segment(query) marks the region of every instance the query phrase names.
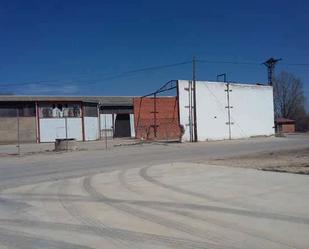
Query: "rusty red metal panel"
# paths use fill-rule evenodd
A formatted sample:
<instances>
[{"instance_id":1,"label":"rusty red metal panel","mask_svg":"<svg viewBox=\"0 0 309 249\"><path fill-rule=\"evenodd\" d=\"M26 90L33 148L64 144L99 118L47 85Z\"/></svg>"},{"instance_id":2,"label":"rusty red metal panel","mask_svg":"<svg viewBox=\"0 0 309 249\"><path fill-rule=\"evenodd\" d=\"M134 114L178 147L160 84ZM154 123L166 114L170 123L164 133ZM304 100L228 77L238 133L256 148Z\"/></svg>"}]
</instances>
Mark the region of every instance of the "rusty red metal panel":
<instances>
[{"instance_id":1,"label":"rusty red metal panel","mask_svg":"<svg viewBox=\"0 0 309 249\"><path fill-rule=\"evenodd\" d=\"M179 119L178 102L176 97L148 97L142 98L138 97L133 99L134 112L135 126L136 138L140 139L151 140L175 140L180 138L180 128Z\"/></svg>"}]
</instances>

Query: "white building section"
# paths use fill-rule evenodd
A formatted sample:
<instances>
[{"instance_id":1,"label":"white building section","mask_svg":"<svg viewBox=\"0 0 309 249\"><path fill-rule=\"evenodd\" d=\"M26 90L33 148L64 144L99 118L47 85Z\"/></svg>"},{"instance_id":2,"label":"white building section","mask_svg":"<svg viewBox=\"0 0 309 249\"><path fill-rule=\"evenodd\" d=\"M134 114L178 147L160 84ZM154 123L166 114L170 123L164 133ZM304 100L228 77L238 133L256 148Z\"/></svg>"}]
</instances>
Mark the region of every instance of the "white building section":
<instances>
[{"instance_id":1,"label":"white building section","mask_svg":"<svg viewBox=\"0 0 309 249\"><path fill-rule=\"evenodd\" d=\"M39 122L40 138L40 142L54 142L56 138L57 139L62 139L66 138L66 126L67 128L67 137L70 138L74 138L79 141L82 141L83 137L82 136L82 119L80 118L67 118L67 126L66 123L65 118L41 118Z\"/></svg>"},{"instance_id":2,"label":"white building section","mask_svg":"<svg viewBox=\"0 0 309 249\"><path fill-rule=\"evenodd\" d=\"M130 114L130 122L131 136L133 138L135 138L135 131L134 118L134 114Z\"/></svg>"},{"instance_id":3,"label":"white building section","mask_svg":"<svg viewBox=\"0 0 309 249\"><path fill-rule=\"evenodd\" d=\"M105 136L108 137L113 137L114 133L114 114L100 114L100 127L101 137L104 138Z\"/></svg>"},{"instance_id":4,"label":"white building section","mask_svg":"<svg viewBox=\"0 0 309 249\"><path fill-rule=\"evenodd\" d=\"M96 117L84 117L84 125L85 141L88 141L97 140L100 138L99 129L99 119Z\"/></svg>"},{"instance_id":5,"label":"white building section","mask_svg":"<svg viewBox=\"0 0 309 249\"><path fill-rule=\"evenodd\" d=\"M231 128L232 138L238 138L254 136L261 136L265 135L267 136L274 135L275 132L274 127L274 117L273 94L273 88L270 86L252 85L230 84L230 95L231 115L231 121L232 123Z\"/></svg>"},{"instance_id":6,"label":"white building section","mask_svg":"<svg viewBox=\"0 0 309 249\"><path fill-rule=\"evenodd\" d=\"M269 86L242 84L230 84L219 82L196 81L196 91L197 135L199 141L244 138L255 136L269 136L274 134L273 88ZM193 101L189 100L193 98L192 90L190 96L190 86L189 81L183 80L178 80L179 107L180 124L184 126L185 130L183 141L190 141L190 123L191 116L193 124L193 111L190 115L190 107L194 110Z\"/></svg>"}]
</instances>

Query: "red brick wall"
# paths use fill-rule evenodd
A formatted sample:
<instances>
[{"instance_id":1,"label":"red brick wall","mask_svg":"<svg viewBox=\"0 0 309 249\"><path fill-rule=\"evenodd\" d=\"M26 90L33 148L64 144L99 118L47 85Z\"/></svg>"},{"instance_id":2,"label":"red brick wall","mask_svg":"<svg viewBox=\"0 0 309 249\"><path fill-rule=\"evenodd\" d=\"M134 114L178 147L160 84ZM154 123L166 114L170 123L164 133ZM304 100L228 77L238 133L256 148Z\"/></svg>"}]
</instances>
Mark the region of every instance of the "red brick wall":
<instances>
[{"instance_id":1,"label":"red brick wall","mask_svg":"<svg viewBox=\"0 0 309 249\"><path fill-rule=\"evenodd\" d=\"M133 98L134 112L135 126L136 138L148 140L172 140L179 139L180 135L179 117L178 108L178 102L176 97L157 97L156 100L152 97L145 98ZM154 114L155 107L154 106L156 103L156 113ZM155 127L157 128L155 133Z\"/></svg>"},{"instance_id":2,"label":"red brick wall","mask_svg":"<svg viewBox=\"0 0 309 249\"><path fill-rule=\"evenodd\" d=\"M295 125L293 124L282 124L281 127L282 131L281 129L281 132L286 133L294 133L295 131Z\"/></svg>"}]
</instances>

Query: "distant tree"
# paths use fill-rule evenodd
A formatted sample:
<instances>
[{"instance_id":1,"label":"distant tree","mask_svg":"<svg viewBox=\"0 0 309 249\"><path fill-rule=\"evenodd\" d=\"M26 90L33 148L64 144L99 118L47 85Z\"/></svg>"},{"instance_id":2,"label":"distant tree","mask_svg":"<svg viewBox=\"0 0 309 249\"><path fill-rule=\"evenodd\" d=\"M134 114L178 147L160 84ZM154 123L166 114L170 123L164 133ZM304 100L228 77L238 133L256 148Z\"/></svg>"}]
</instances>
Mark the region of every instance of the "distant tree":
<instances>
[{"instance_id":1,"label":"distant tree","mask_svg":"<svg viewBox=\"0 0 309 249\"><path fill-rule=\"evenodd\" d=\"M307 116L305 108L305 99L303 89L303 85L300 79L292 74L284 71L274 78L273 83L274 97L275 117L281 117L295 120L296 126L296 130L303 131L309 128L306 124Z\"/></svg>"},{"instance_id":2,"label":"distant tree","mask_svg":"<svg viewBox=\"0 0 309 249\"><path fill-rule=\"evenodd\" d=\"M309 131L309 115L307 114L306 116L302 118L299 122L298 129L301 131Z\"/></svg>"}]
</instances>

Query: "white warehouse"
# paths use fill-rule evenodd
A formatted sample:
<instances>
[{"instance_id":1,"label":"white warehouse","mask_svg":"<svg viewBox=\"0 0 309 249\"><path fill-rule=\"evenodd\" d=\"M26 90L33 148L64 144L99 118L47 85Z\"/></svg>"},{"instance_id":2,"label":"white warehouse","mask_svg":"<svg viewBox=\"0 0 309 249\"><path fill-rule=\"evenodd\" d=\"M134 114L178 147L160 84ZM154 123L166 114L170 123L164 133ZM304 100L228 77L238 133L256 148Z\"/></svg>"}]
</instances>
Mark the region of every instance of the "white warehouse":
<instances>
[{"instance_id":1,"label":"white warehouse","mask_svg":"<svg viewBox=\"0 0 309 249\"><path fill-rule=\"evenodd\" d=\"M243 84L203 81L196 81L196 128L198 141L233 139L246 138L256 136L269 136L274 135L274 118L273 95L273 88L270 86L254 84ZM180 126L181 125L184 129L183 141L191 141L194 133L194 102L193 85L192 81L184 80L178 80L177 88L178 92Z\"/></svg>"}]
</instances>

